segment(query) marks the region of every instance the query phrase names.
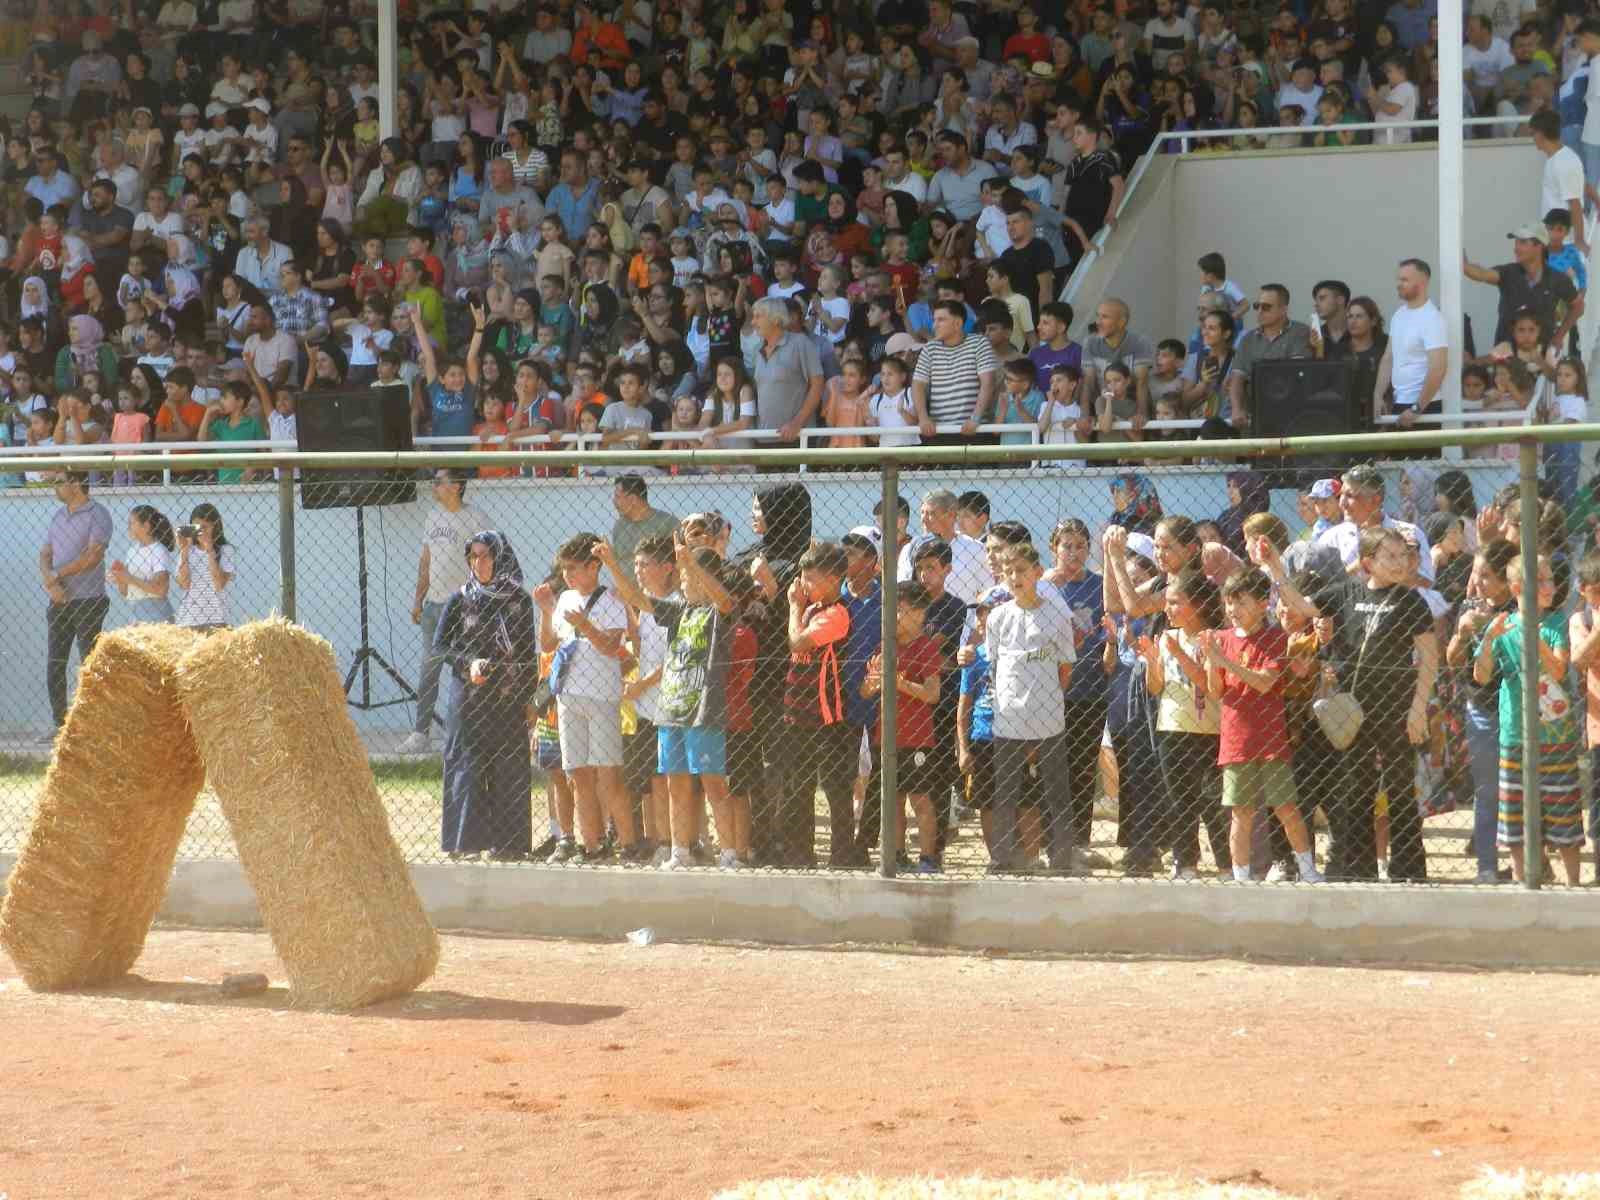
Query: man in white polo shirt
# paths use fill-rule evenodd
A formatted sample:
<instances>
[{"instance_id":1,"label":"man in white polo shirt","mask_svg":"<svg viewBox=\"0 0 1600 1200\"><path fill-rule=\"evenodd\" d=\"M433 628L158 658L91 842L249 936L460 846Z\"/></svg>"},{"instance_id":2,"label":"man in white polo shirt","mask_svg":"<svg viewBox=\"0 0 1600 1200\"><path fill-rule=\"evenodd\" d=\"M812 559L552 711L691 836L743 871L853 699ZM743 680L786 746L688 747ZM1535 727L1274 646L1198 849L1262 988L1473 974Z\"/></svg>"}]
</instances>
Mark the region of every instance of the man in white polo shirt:
<instances>
[{"instance_id":1,"label":"man in white polo shirt","mask_svg":"<svg viewBox=\"0 0 1600 1200\"><path fill-rule=\"evenodd\" d=\"M989 569L985 548L981 542L960 532L957 527L958 496L945 488L926 493L921 504L919 517L924 533L913 538L901 548L897 563L897 578L904 583L914 578L916 554L920 545L934 538L942 539L950 545L952 557L951 570L946 582L946 589L969 607L996 583Z\"/></svg>"},{"instance_id":2,"label":"man in white polo shirt","mask_svg":"<svg viewBox=\"0 0 1600 1200\"><path fill-rule=\"evenodd\" d=\"M1379 365L1372 409L1377 414L1397 413L1402 426L1409 427L1436 399L1446 374L1448 355L1448 335L1443 315L1427 296L1432 274L1427 262L1412 257L1399 263L1396 288L1401 303L1390 318L1389 341ZM1385 403L1385 394L1392 383L1394 394L1392 408Z\"/></svg>"}]
</instances>

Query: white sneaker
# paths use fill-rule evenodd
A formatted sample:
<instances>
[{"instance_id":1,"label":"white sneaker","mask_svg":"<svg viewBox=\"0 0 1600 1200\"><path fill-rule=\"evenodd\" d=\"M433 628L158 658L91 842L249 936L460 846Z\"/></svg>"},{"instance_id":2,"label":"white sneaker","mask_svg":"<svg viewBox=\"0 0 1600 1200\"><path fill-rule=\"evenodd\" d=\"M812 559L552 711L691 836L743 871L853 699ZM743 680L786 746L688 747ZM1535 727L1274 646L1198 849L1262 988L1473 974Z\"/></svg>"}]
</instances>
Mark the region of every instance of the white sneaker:
<instances>
[{"instance_id":1,"label":"white sneaker","mask_svg":"<svg viewBox=\"0 0 1600 1200\"><path fill-rule=\"evenodd\" d=\"M1321 871L1314 867L1308 870L1302 868L1299 875L1299 882L1309 884L1320 884L1325 882L1325 877Z\"/></svg>"},{"instance_id":2,"label":"white sneaker","mask_svg":"<svg viewBox=\"0 0 1600 1200\"><path fill-rule=\"evenodd\" d=\"M665 870L678 870L691 868L694 864L688 852L684 850L673 849L666 860L661 864L660 869Z\"/></svg>"},{"instance_id":3,"label":"white sneaker","mask_svg":"<svg viewBox=\"0 0 1600 1200\"><path fill-rule=\"evenodd\" d=\"M1284 864L1275 861L1270 868L1266 876L1266 881L1270 883L1277 883L1284 882L1287 878L1288 873Z\"/></svg>"},{"instance_id":4,"label":"white sneaker","mask_svg":"<svg viewBox=\"0 0 1600 1200\"><path fill-rule=\"evenodd\" d=\"M398 753L412 755L429 753L432 749L430 736L426 733L414 731L401 742L396 749Z\"/></svg>"},{"instance_id":5,"label":"white sneaker","mask_svg":"<svg viewBox=\"0 0 1600 1200\"><path fill-rule=\"evenodd\" d=\"M724 849L718 856L718 868L726 870L735 870L740 868L741 864L736 853L732 850Z\"/></svg>"},{"instance_id":6,"label":"white sneaker","mask_svg":"<svg viewBox=\"0 0 1600 1200\"><path fill-rule=\"evenodd\" d=\"M1196 881L1200 878L1196 869L1192 867L1183 867L1175 864L1172 870L1171 877L1173 881L1187 882Z\"/></svg>"}]
</instances>

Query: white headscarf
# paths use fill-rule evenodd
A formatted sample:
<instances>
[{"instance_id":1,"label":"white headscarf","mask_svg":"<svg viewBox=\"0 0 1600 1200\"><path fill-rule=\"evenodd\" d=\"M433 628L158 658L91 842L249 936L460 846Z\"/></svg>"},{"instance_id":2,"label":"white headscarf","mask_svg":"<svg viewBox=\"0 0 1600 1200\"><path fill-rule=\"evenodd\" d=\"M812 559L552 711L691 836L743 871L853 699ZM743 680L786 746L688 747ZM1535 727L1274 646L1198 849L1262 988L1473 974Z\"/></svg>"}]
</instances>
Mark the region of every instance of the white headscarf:
<instances>
[{"instance_id":1,"label":"white headscarf","mask_svg":"<svg viewBox=\"0 0 1600 1200\"><path fill-rule=\"evenodd\" d=\"M21 302L21 314L24 319L34 317L45 320L50 310L49 293L44 280L37 276L29 276L24 281ZM42 298L38 304L30 304L27 295L27 289L30 284L36 286Z\"/></svg>"},{"instance_id":2,"label":"white headscarf","mask_svg":"<svg viewBox=\"0 0 1600 1200\"><path fill-rule=\"evenodd\" d=\"M63 253L62 276L69 279L93 264L94 258L86 242L80 237L69 234L63 238Z\"/></svg>"}]
</instances>

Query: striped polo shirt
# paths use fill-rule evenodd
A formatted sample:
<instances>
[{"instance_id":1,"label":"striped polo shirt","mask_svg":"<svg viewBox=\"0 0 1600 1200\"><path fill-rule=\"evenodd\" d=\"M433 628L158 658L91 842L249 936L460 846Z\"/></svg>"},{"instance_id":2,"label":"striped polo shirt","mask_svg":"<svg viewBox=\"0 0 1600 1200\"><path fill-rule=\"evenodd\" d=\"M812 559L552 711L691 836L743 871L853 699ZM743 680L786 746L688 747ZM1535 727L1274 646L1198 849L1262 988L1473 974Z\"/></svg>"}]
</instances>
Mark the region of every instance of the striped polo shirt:
<instances>
[{"instance_id":1,"label":"striped polo shirt","mask_svg":"<svg viewBox=\"0 0 1600 1200\"><path fill-rule=\"evenodd\" d=\"M936 424L963 423L972 416L979 397L981 374L997 372L999 364L987 339L977 334L968 334L960 344L953 347L934 339L922 346L913 377L927 384L927 406L929 415Z\"/></svg>"}]
</instances>

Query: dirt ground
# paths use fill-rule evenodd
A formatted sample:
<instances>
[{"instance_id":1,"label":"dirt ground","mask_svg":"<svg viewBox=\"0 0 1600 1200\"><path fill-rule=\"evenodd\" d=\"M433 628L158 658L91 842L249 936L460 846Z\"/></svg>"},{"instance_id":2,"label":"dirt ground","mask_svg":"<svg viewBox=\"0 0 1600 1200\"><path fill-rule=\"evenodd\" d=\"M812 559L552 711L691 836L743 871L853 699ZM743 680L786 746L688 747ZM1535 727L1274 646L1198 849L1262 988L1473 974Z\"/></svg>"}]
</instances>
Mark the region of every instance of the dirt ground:
<instances>
[{"instance_id":1,"label":"dirt ground","mask_svg":"<svg viewBox=\"0 0 1600 1200\"><path fill-rule=\"evenodd\" d=\"M1403 1200L1452 1195L1484 1166L1569 1171L1593 1168L1600 1081L1589 1038L1596 983L1590 976L1273 966L1233 962L1039 960L850 949L809 950L447 937L440 973L417 995L348 1016L293 1011L264 934L158 931L134 977L110 991L53 996L31 994L0 954L5 1089L0 1095L0 1196L59 1197L597 1197L703 1198L740 1180L846 1173L1081 1177L1109 1181L1148 1171L1269 1184L1295 1196ZM277 985L262 997L224 1001L213 988L226 972L264 971Z\"/></svg>"}]
</instances>

